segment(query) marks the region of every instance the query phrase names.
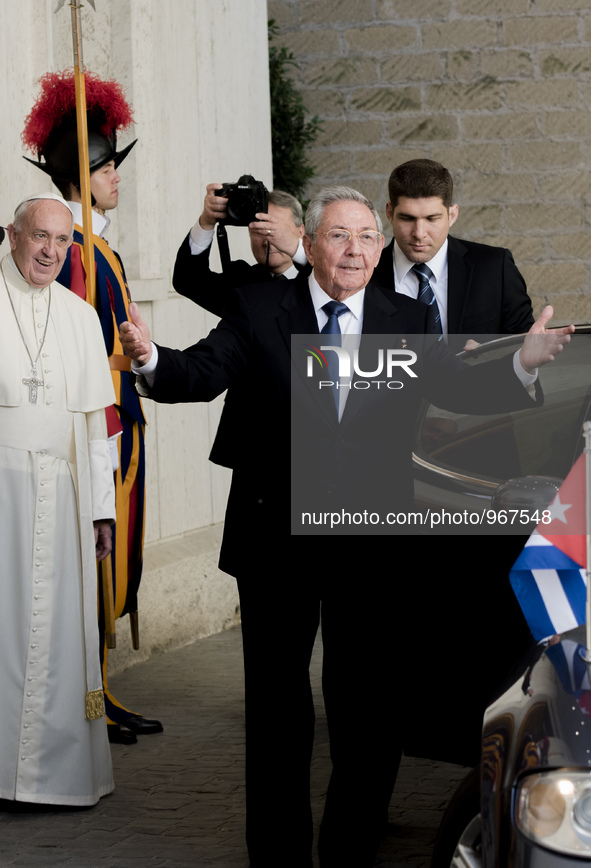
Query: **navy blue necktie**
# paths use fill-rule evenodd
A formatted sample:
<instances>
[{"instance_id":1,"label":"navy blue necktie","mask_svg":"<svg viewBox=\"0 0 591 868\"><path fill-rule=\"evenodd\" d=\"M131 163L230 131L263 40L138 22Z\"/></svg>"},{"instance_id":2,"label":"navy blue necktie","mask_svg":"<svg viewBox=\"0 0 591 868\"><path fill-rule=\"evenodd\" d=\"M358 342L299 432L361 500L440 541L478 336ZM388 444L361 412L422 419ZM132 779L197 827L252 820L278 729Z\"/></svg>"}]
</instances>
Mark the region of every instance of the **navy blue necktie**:
<instances>
[{"instance_id":1,"label":"navy blue necktie","mask_svg":"<svg viewBox=\"0 0 591 868\"><path fill-rule=\"evenodd\" d=\"M333 300L325 304L321 309L327 314L328 318L327 322L321 330L321 334L330 336L326 341L327 345L341 346L341 331L339 321L339 317L350 309L344 303ZM335 404L338 414L339 406L338 375L339 367L339 361L337 353L333 352L327 353L328 370L329 376L333 384L333 395Z\"/></svg>"},{"instance_id":2,"label":"navy blue necktie","mask_svg":"<svg viewBox=\"0 0 591 868\"><path fill-rule=\"evenodd\" d=\"M432 323L431 321L432 332L436 334L442 334L441 316L430 281L433 274L429 266L424 263L417 263L411 268L418 278L419 286L418 300L430 307L432 315Z\"/></svg>"}]
</instances>

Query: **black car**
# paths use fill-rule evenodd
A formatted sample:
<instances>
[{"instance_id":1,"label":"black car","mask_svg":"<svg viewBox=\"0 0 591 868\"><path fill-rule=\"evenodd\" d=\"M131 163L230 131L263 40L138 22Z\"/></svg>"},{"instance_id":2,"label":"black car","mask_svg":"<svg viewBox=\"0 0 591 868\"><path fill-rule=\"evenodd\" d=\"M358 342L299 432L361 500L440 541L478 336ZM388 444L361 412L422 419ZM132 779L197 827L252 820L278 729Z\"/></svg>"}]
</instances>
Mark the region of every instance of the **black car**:
<instances>
[{"instance_id":1,"label":"black car","mask_svg":"<svg viewBox=\"0 0 591 868\"><path fill-rule=\"evenodd\" d=\"M478 659L485 655L503 657L503 684L489 684L492 697L484 714L480 764L465 778L446 811L435 846L432 868L560 868L591 860L591 672L585 660L585 637L583 627L555 638L542 647L532 640L512 646L514 625L508 628L503 617L505 602L490 616L499 588L507 594L510 558L506 558L494 589L480 610L490 626L479 647L473 637L478 634L478 611L471 613L471 636L466 648L476 662L464 686L467 696L478 679ZM484 568L490 573L497 556L497 547L507 545L506 531L520 534L523 543L583 448L582 424L591 417L591 328L582 325L563 354L540 372L545 404L537 409L489 417L470 417L442 412L434 406L425 406L417 433L415 453L416 504L424 511L447 509L501 518L492 531L502 535L491 541L478 537L478 545L485 554ZM518 338L507 338L484 345L466 356L472 364L501 354L520 343ZM477 582L480 570L473 548L469 567ZM461 713L455 724L461 729Z\"/></svg>"},{"instance_id":2,"label":"black car","mask_svg":"<svg viewBox=\"0 0 591 868\"><path fill-rule=\"evenodd\" d=\"M475 516L484 514L485 524L456 526L460 533L530 533L535 526L539 507L547 505L583 448L582 425L589 416L591 397L591 326L578 326L571 342L555 361L540 370L540 380L544 394L544 404L538 408L498 415L478 416L451 413L425 403L416 432L414 456L415 504L425 514L449 509ZM521 345L523 337L513 336L489 342L463 355L470 365L504 356ZM429 527L429 532L450 532L448 525ZM492 508L499 509L500 517L487 512Z\"/></svg>"},{"instance_id":3,"label":"black car","mask_svg":"<svg viewBox=\"0 0 591 868\"><path fill-rule=\"evenodd\" d=\"M532 645L517 671L515 680L488 708L484 717L481 764L464 781L450 803L442 821L435 848L432 868L575 868L582 860L591 862L591 697L590 665L585 662L585 630L581 627L557 637L544 647Z\"/></svg>"}]
</instances>

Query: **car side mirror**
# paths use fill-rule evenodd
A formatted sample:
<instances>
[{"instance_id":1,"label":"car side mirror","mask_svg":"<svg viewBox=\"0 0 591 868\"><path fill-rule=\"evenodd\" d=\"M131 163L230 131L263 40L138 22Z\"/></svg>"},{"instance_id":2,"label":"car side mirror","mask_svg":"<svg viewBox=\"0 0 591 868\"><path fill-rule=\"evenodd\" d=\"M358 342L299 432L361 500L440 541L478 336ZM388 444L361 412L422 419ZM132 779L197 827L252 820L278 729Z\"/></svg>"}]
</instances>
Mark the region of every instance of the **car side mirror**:
<instances>
[{"instance_id":1,"label":"car side mirror","mask_svg":"<svg viewBox=\"0 0 591 868\"><path fill-rule=\"evenodd\" d=\"M541 510L546 509L554 498L563 480L554 477L536 476L528 476L509 479L498 487L492 495L491 506L498 510L516 509Z\"/></svg>"}]
</instances>

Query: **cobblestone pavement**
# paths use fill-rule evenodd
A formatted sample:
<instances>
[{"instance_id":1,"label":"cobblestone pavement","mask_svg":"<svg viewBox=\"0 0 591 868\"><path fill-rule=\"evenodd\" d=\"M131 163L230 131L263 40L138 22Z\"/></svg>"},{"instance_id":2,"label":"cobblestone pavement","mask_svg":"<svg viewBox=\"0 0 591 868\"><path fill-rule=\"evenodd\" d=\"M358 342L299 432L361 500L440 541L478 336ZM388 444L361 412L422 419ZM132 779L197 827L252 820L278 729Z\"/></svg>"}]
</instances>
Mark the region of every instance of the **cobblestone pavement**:
<instances>
[{"instance_id":1,"label":"cobblestone pavement","mask_svg":"<svg viewBox=\"0 0 591 868\"><path fill-rule=\"evenodd\" d=\"M126 704L164 722L164 734L140 737L136 746L112 745L116 790L91 809L60 809L0 803L0 866L74 866L78 868L211 868L248 868L244 839L243 720L241 640L239 628L213 636L181 649L156 656L118 676L110 682L116 696L123 698ZM466 770L454 765L404 758L391 805L389 833L381 848L377 864L382 868L427 868L435 832L447 801ZM312 667L314 691L318 714L316 742L312 773L312 790L315 822L317 829L330 767L327 733L320 692L320 646L316 648ZM281 854L277 854L277 868L281 868Z\"/></svg>"}]
</instances>

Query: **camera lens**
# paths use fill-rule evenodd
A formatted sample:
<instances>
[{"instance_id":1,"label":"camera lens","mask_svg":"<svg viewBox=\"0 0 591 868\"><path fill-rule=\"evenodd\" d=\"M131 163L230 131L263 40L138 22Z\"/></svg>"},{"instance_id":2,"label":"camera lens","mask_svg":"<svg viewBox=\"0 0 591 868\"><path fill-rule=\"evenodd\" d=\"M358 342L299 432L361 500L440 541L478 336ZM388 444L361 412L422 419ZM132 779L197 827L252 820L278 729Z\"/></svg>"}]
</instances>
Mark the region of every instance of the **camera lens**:
<instances>
[{"instance_id":1,"label":"camera lens","mask_svg":"<svg viewBox=\"0 0 591 868\"><path fill-rule=\"evenodd\" d=\"M228 203L228 214L231 219L246 225L255 219L254 215L256 210L250 191L245 191L237 190Z\"/></svg>"}]
</instances>

